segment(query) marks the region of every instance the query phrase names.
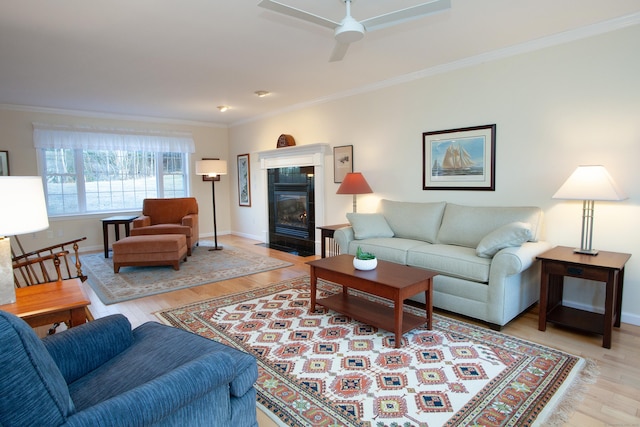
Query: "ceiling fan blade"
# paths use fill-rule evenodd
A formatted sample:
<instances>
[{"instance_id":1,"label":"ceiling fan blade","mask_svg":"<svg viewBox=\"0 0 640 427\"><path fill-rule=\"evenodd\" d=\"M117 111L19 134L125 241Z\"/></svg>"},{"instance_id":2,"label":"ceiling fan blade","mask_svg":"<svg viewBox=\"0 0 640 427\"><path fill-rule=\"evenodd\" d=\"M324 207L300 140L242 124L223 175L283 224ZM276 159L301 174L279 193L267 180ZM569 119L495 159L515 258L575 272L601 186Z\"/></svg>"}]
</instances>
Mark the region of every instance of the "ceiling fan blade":
<instances>
[{"instance_id":1,"label":"ceiling fan blade","mask_svg":"<svg viewBox=\"0 0 640 427\"><path fill-rule=\"evenodd\" d=\"M451 7L451 0L436 0L426 3L399 10L361 21L361 23L367 31L371 31L383 28L400 23L423 17L427 15L443 11Z\"/></svg>"},{"instance_id":2,"label":"ceiling fan blade","mask_svg":"<svg viewBox=\"0 0 640 427\"><path fill-rule=\"evenodd\" d=\"M348 49L349 45L348 43L342 43L336 42L336 43L330 57L329 62L335 62L339 61L343 59Z\"/></svg>"},{"instance_id":3,"label":"ceiling fan blade","mask_svg":"<svg viewBox=\"0 0 640 427\"><path fill-rule=\"evenodd\" d=\"M326 27L332 29L334 29L341 24L330 20L290 6L271 0L261 0L257 5L269 10L300 19Z\"/></svg>"}]
</instances>

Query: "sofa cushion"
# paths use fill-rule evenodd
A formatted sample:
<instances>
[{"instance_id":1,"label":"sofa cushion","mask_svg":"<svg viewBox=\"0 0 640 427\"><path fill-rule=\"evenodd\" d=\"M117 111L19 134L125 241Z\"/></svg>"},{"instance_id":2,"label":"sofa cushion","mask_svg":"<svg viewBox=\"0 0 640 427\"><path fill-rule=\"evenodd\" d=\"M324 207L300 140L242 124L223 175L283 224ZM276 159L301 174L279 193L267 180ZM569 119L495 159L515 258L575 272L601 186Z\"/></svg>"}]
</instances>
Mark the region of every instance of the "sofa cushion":
<instances>
[{"instance_id":1,"label":"sofa cushion","mask_svg":"<svg viewBox=\"0 0 640 427\"><path fill-rule=\"evenodd\" d=\"M423 241L412 240L408 239L393 238L375 238L360 240L354 240L350 242L348 250L349 254L355 255L359 245L364 251L373 253L377 258L387 261L407 265L407 253L411 248L424 245Z\"/></svg>"},{"instance_id":2,"label":"sofa cushion","mask_svg":"<svg viewBox=\"0 0 640 427\"><path fill-rule=\"evenodd\" d=\"M190 214L198 214L198 205L196 199L192 197L185 197L183 198L164 198L158 199L148 198L143 200L142 214L151 217L151 221L152 225L170 223L181 224L182 218Z\"/></svg>"},{"instance_id":3,"label":"sofa cushion","mask_svg":"<svg viewBox=\"0 0 640 427\"><path fill-rule=\"evenodd\" d=\"M176 224L155 224L157 225L145 226L131 229L130 234L132 236L148 235L171 234L181 234L188 237L191 237L192 227Z\"/></svg>"},{"instance_id":4,"label":"sofa cushion","mask_svg":"<svg viewBox=\"0 0 640 427\"><path fill-rule=\"evenodd\" d=\"M354 236L357 240L370 238L383 237L392 237L395 235L389 226L383 215L378 213L348 213L347 217L354 231Z\"/></svg>"},{"instance_id":5,"label":"sofa cushion","mask_svg":"<svg viewBox=\"0 0 640 427\"><path fill-rule=\"evenodd\" d=\"M542 219L542 210L536 207L492 207L464 206L448 203L445 209L441 227L438 234L438 243L457 245L475 249L486 235L504 225L514 222L523 222L531 224L532 241L537 240Z\"/></svg>"},{"instance_id":6,"label":"sofa cushion","mask_svg":"<svg viewBox=\"0 0 640 427\"><path fill-rule=\"evenodd\" d=\"M476 282L488 283L491 264L491 259L476 256L475 249L457 246L436 244L426 244L409 249L407 255L407 265L429 269L448 276L460 278Z\"/></svg>"},{"instance_id":7,"label":"sofa cushion","mask_svg":"<svg viewBox=\"0 0 640 427\"><path fill-rule=\"evenodd\" d=\"M0 377L0 384L4 387L0 401L0 425L6 426L15 425L31 426L62 425L75 410L64 377L41 341L29 325L23 320L9 313L0 311Z\"/></svg>"},{"instance_id":8,"label":"sofa cushion","mask_svg":"<svg viewBox=\"0 0 640 427\"><path fill-rule=\"evenodd\" d=\"M442 219L446 204L446 202L423 203L411 202L400 202L382 199L379 204L378 211L383 214L389 226L393 231L395 237L405 238L424 241L435 244Z\"/></svg>"},{"instance_id":9,"label":"sofa cushion","mask_svg":"<svg viewBox=\"0 0 640 427\"><path fill-rule=\"evenodd\" d=\"M179 371L187 363L207 359L215 353L226 353L226 356L220 359L220 364L211 368L217 369L220 376L226 376L229 381L229 392L234 395L243 395L252 387L257 377L257 367L254 357L222 344L185 331L165 326L155 322L147 322L133 330L134 341L131 346L95 370L69 385L69 389L78 410L85 409L148 383L163 376ZM175 393L180 393L182 388L190 386L187 384L176 385ZM232 360L234 365L225 363Z\"/></svg>"},{"instance_id":10,"label":"sofa cushion","mask_svg":"<svg viewBox=\"0 0 640 427\"><path fill-rule=\"evenodd\" d=\"M513 222L500 227L486 235L480 242L476 249L476 254L481 257L491 258L500 250L507 247L515 247L520 246L525 242L531 239L531 226L529 223L517 222Z\"/></svg>"}]
</instances>

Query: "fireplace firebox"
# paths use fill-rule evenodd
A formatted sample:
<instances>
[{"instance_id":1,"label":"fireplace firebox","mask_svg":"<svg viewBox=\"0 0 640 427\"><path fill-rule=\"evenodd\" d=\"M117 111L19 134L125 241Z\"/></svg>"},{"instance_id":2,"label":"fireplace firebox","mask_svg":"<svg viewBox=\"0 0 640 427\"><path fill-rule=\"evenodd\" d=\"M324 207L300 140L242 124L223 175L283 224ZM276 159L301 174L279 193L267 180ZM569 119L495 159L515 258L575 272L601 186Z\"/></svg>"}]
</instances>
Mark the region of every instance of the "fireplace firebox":
<instances>
[{"instance_id":1,"label":"fireplace firebox","mask_svg":"<svg viewBox=\"0 0 640 427\"><path fill-rule=\"evenodd\" d=\"M315 254L314 183L313 167L287 167L287 168L268 169L269 233L269 247L290 252L294 252L304 256Z\"/></svg>"}]
</instances>

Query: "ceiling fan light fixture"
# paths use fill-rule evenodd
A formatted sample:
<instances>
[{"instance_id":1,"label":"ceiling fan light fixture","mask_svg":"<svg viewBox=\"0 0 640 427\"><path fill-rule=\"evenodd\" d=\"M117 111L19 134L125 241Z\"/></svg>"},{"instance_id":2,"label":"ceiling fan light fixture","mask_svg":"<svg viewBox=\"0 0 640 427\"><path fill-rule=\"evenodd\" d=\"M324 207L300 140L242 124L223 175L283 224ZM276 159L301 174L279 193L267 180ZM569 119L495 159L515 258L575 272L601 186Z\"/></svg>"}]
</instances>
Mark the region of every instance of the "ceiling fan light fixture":
<instances>
[{"instance_id":1,"label":"ceiling fan light fixture","mask_svg":"<svg viewBox=\"0 0 640 427\"><path fill-rule=\"evenodd\" d=\"M257 96L261 98L266 96L270 94L271 93L265 90L259 90L254 92Z\"/></svg>"},{"instance_id":2,"label":"ceiling fan light fixture","mask_svg":"<svg viewBox=\"0 0 640 427\"><path fill-rule=\"evenodd\" d=\"M221 105L216 108L219 109L220 112L224 112L228 110L229 110L230 107L225 105Z\"/></svg>"}]
</instances>

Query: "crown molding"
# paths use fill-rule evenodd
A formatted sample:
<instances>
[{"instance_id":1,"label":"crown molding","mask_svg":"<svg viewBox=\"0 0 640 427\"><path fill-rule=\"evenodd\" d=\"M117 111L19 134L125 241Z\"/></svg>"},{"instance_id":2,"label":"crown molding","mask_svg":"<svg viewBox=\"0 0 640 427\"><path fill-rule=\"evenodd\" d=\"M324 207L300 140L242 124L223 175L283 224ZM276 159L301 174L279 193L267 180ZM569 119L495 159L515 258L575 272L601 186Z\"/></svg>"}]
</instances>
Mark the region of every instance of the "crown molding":
<instances>
[{"instance_id":1,"label":"crown molding","mask_svg":"<svg viewBox=\"0 0 640 427\"><path fill-rule=\"evenodd\" d=\"M120 120L139 122L169 124L189 126L194 126L218 128L228 128L228 125L214 123L188 120L142 116L118 114L96 112L90 111L70 110L66 109L7 104L0 104L0 109L4 110L51 114L73 116L101 119Z\"/></svg>"},{"instance_id":2,"label":"crown molding","mask_svg":"<svg viewBox=\"0 0 640 427\"><path fill-rule=\"evenodd\" d=\"M633 14L601 22L533 40L516 45L488 52L459 60L410 73L343 92L319 98L241 121L232 123L230 127L271 117L284 113L302 109L349 97L374 91L445 73L470 67L481 64L531 52L611 32L640 24L640 13Z\"/></svg>"}]
</instances>

